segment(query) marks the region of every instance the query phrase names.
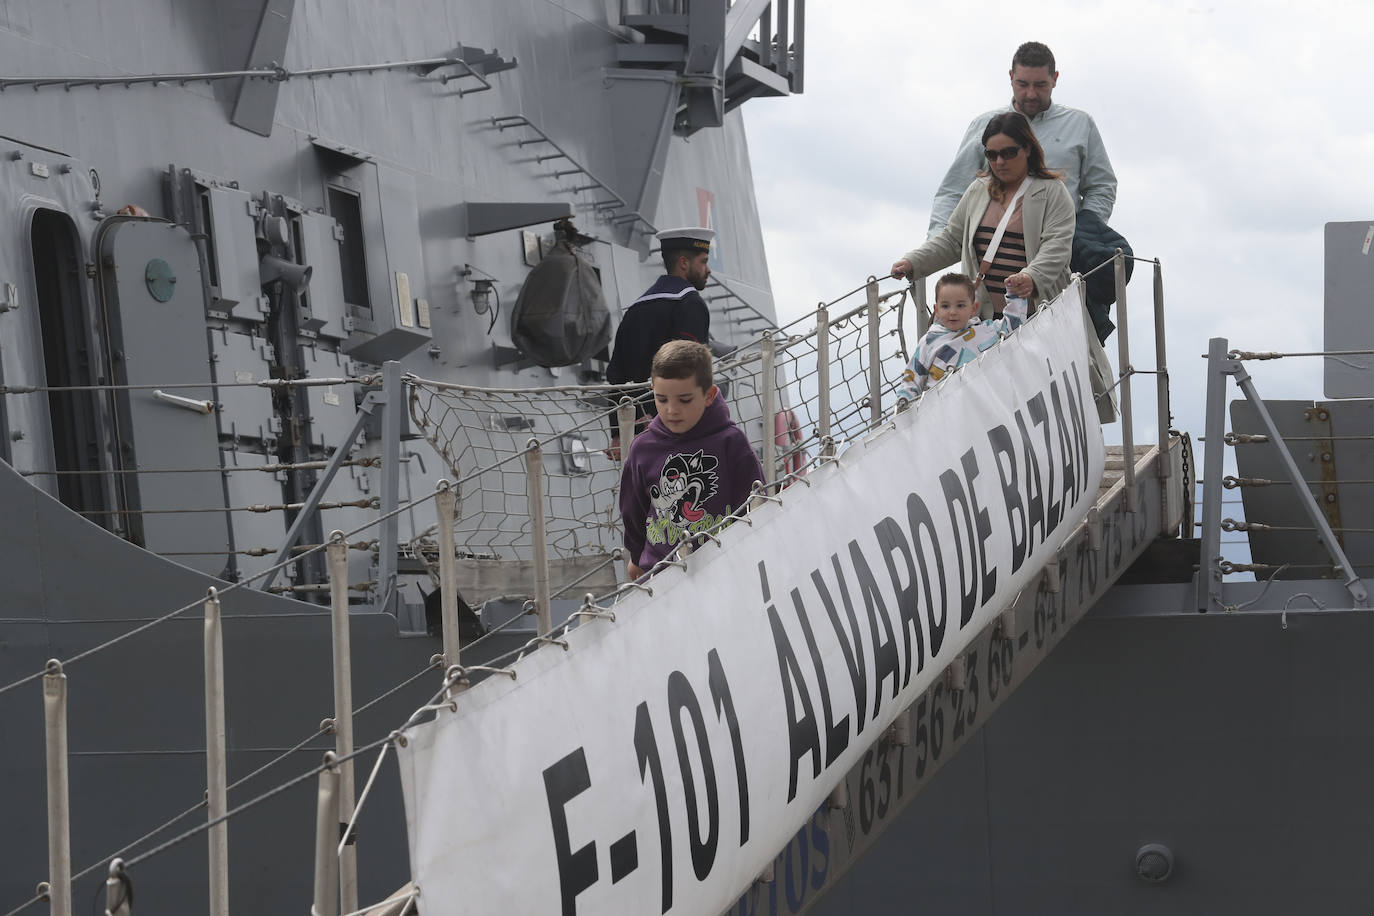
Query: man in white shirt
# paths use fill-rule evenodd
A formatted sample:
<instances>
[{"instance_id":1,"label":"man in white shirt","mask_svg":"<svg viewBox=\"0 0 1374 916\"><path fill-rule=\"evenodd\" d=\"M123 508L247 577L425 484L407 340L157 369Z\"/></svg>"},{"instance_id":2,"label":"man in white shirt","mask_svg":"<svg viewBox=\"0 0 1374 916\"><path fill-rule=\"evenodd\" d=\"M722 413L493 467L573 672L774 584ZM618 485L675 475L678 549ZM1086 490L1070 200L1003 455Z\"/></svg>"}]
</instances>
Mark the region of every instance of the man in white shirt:
<instances>
[{"instance_id":1,"label":"man in white shirt","mask_svg":"<svg viewBox=\"0 0 1374 916\"><path fill-rule=\"evenodd\" d=\"M1111 215L1116 196L1116 178L1097 127L1088 113L1050 101L1059 76L1051 50L1040 42L1026 42L1016 50L1009 73L1013 96L1011 105L983 113L970 124L951 165L933 200L929 233L933 236L943 229L958 202L979 170L986 167L981 134L992 116L1012 109L1026 116L1045 153L1046 166L1061 172L1077 209L1095 212L1105 224Z\"/></svg>"}]
</instances>

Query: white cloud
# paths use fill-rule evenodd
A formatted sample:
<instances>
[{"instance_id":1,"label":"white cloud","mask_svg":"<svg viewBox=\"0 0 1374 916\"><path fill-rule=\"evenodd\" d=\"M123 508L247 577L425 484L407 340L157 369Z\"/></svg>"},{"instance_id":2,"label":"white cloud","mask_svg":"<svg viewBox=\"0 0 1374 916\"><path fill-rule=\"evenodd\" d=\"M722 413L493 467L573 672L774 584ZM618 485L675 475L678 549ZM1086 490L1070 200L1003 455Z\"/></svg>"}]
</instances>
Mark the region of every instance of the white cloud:
<instances>
[{"instance_id":1,"label":"white cloud","mask_svg":"<svg viewBox=\"0 0 1374 916\"><path fill-rule=\"evenodd\" d=\"M775 297L784 321L858 285L924 237L931 197L970 118L1010 99L1006 75L1012 50L1023 40L1042 40L1054 50L1061 75L1054 101L1089 111L1099 124L1121 183L1112 224L1130 239L1138 255L1161 259L1165 280L1167 334L1176 424L1202 433L1203 354L1210 336L1227 336L1234 346L1254 350L1316 350L1322 347L1323 223L1373 218L1374 126L1368 116L1367 42L1374 31L1374 5L1351 3L1226 2L1101 4L1064 0L914 6L894 0L849 3L808 4L805 93L799 97L745 105L757 192ZM1262 396L1321 397L1320 362L1287 360L1251 368ZM1132 361L1140 369L1153 366L1150 265L1142 265L1130 287ZM1137 403L1153 404L1153 380L1145 376L1136 384Z\"/></svg>"}]
</instances>

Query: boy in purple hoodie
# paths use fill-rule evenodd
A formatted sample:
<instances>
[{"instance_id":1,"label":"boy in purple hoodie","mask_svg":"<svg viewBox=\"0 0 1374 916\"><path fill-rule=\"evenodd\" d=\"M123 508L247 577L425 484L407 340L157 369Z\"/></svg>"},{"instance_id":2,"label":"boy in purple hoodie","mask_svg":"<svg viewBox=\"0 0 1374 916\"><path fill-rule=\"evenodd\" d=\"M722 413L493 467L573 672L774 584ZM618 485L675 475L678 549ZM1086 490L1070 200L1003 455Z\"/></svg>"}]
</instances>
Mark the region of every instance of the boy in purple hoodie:
<instances>
[{"instance_id":1,"label":"boy in purple hoodie","mask_svg":"<svg viewBox=\"0 0 1374 916\"><path fill-rule=\"evenodd\" d=\"M663 559L679 541L712 527L747 503L755 481L763 481L763 467L745 436L733 420L714 382L710 349L695 341L673 340L660 347L652 360L651 381L658 414L645 432L634 439L623 469L619 497L628 555L627 572L635 580Z\"/></svg>"}]
</instances>

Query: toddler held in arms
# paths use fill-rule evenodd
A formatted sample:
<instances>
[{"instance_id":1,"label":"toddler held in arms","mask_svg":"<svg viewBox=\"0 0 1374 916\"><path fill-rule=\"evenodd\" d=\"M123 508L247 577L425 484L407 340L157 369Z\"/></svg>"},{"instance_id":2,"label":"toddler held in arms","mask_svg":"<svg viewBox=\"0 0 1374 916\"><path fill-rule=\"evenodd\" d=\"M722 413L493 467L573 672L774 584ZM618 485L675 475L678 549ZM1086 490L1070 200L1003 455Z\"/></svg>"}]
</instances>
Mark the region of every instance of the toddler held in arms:
<instances>
[{"instance_id":1,"label":"toddler held in arms","mask_svg":"<svg viewBox=\"0 0 1374 916\"><path fill-rule=\"evenodd\" d=\"M947 273L936 282L933 323L910 360L898 390L899 397L911 401L916 400L929 383L940 380L993 345L1003 336L1021 326L1027 318L1028 300L1008 294L1001 319L979 320L974 281L962 273Z\"/></svg>"}]
</instances>

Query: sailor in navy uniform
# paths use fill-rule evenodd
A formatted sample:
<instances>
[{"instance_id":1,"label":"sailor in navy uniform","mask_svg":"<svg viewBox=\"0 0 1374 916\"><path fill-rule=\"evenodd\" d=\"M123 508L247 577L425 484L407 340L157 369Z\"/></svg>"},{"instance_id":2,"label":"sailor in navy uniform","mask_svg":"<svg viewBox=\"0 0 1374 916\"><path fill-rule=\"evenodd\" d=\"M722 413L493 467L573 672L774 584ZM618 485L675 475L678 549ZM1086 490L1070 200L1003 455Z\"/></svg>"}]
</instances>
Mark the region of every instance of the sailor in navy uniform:
<instances>
[{"instance_id":1,"label":"sailor in navy uniform","mask_svg":"<svg viewBox=\"0 0 1374 916\"><path fill-rule=\"evenodd\" d=\"M612 354L605 377L612 385L639 382L649 383L652 359L661 346L671 340L685 339L707 344L709 336L709 310L699 291L704 288L710 275L708 262L714 230L697 227L664 230L658 234L666 273L626 309L617 330ZM637 399L636 426L645 425L657 413L652 398ZM618 428L612 416L612 449L618 449ZM640 392L626 392L633 398Z\"/></svg>"}]
</instances>

